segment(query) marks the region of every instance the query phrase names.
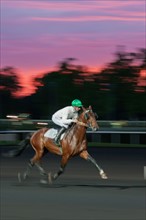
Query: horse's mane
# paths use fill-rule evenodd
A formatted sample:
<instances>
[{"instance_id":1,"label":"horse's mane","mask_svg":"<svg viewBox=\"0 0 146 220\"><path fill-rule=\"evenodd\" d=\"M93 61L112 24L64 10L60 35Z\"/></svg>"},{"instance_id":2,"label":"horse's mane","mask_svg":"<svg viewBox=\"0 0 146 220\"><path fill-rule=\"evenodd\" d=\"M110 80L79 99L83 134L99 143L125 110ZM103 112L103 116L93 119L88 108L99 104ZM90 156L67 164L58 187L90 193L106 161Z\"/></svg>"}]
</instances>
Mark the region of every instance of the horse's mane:
<instances>
[{"instance_id":1,"label":"horse's mane","mask_svg":"<svg viewBox=\"0 0 146 220\"><path fill-rule=\"evenodd\" d=\"M81 116L84 111L82 110L84 109L80 109L78 113L78 118Z\"/></svg>"},{"instance_id":2,"label":"horse's mane","mask_svg":"<svg viewBox=\"0 0 146 220\"><path fill-rule=\"evenodd\" d=\"M71 132L70 131L74 129L77 125L76 123L71 123L71 125L70 125L68 130L67 133L67 134ZM78 113L77 121L78 120L79 120L83 112L84 112L83 109L80 109Z\"/></svg>"}]
</instances>

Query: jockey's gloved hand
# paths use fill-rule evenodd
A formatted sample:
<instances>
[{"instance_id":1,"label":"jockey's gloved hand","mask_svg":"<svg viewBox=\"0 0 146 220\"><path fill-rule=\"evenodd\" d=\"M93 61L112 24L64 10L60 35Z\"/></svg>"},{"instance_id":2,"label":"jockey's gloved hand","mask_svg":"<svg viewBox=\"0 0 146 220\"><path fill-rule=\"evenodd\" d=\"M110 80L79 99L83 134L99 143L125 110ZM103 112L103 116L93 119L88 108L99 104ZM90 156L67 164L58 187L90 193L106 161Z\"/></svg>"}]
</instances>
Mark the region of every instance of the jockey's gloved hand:
<instances>
[{"instance_id":1,"label":"jockey's gloved hand","mask_svg":"<svg viewBox=\"0 0 146 220\"><path fill-rule=\"evenodd\" d=\"M78 120L76 119L72 119L72 122L77 123Z\"/></svg>"}]
</instances>

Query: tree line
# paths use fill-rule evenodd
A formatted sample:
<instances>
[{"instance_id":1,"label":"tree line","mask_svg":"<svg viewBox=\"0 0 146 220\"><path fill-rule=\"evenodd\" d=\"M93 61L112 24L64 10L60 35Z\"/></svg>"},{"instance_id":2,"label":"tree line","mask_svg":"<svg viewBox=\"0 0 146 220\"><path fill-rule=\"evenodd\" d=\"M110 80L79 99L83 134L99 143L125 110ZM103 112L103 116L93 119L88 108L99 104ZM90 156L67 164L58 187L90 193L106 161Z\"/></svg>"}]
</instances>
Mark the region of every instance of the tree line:
<instances>
[{"instance_id":1,"label":"tree line","mask_svg":"<svg viewBox=\"0 0 146 220\"><path fill-rule=\"evenodd\" d=\"M1 68L0 73L0 118L5 118L7 114L29 113L33 119L51 119L51 115L57 110L65 106L70 105L71 101L76 98L80 99L86 108L91 104L93 109L98 115L100 120L146 120L146 76L141 77L139 72L146 71L146 49L139 49L135 52L125 52L122 47L116 51L112 62L108 63L100 72L94 73L88 70L88 67L74 64L74 58L67 58L60 62L54 71L48 72L43 76L34 78L33 84L35 85L36 89L35 93L25 97L16 97L14 94L22 89L20 85L17 70L13 67L7 67Z\"/></svg>"}]
</instances>

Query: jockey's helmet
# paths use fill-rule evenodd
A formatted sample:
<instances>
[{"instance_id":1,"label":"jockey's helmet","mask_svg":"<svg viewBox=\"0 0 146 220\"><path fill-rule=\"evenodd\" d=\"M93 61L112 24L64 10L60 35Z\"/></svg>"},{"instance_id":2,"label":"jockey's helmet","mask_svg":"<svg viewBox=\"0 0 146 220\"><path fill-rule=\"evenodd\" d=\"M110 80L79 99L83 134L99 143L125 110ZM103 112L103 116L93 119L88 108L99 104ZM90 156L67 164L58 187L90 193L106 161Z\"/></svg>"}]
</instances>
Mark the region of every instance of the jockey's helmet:
<instances>
[{"instance_id":1,"label":"jockey's helmet","mask_svg":"<svg viewBox=\"0 0 146 220\"><path fill-rule=\"evenodd\" d=\"M83 106L81 101L78 99L74 99L76 100L73 100L71 104L72 104L72 106L78 107L82 107Z\"/></svg>"}]
</instances>

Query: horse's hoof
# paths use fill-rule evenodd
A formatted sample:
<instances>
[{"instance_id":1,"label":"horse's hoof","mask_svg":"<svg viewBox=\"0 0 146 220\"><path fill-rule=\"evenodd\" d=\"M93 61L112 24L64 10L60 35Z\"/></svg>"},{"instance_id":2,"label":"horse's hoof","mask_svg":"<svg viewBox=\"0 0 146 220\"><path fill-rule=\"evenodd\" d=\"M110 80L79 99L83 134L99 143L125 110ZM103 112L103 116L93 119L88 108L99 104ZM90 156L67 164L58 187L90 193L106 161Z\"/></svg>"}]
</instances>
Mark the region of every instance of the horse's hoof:
<instances>
[{"instance_id":1,"label":"horse's hoof","mask_svg":"<svg viewBox=\"0 0 146 220\"><path fill-rule=\"evenodd\" d=\"M108 179L107 175L105 174L103 170L101 170L100 173L101 178L104 179Z\"/></svg>"},{"instance_id":2,"label":"horse's hoof","mask_svg":"<svg viewBox=\"0 0 146 220\"><path fill-rule=\"evenodd\" d=\"M48 184L48 181L43 179L42 179L40 181L41 184L46 184L44 185Z\"/></svg>"},{"instance_id":3,"label":"horse's hoof","mask_svg":"<svg viewBox=\"0 0 146 220\"><path fill-rule=\"evenodd\" d=\"M22 181L21 175L22 174L18 173L18 180L20 184Z\"/></svg>"},{"instance_id":4,"label":"horse's hoof","mask_svg":"<svg viewBox=\"0 0 146 220\"><path fill-rule=\"evenodd\" d=\"M107 175L104 173L103 173L101 177L103 178L101 179L108 179Z\"/></svg>"},{"instance_id":5,"label":"horse's hoof","mask_svg":"<svg viewBox=\"0 0 146 220\"><path fill-rule=\"evenodd\" d=\"M23 179L26 180L27 176L27 173L24 173L23 175Z\"/></svg>"},{"instance_id":6,"label":"horse's hoof","mask_svg":"<svg viewBox=\"0 0 146 220\"><path fill-rule=\"evenodd\" d=\"M27 173L24 173L23 175L20 173L18 173L18 179L19 183L22 183L22 181L25 181L28 176Z\"/></svg>"},{"instance_id":7,"label":"horse's hoof","mask_svg":"<svg viewBox=\"0 0 146 220\"><path fill-rule=\"evenodd\" d=\"M48 173L48 178L49 184L52 184L52 177L51 173Z\"/></svg>"}]
</instances>

